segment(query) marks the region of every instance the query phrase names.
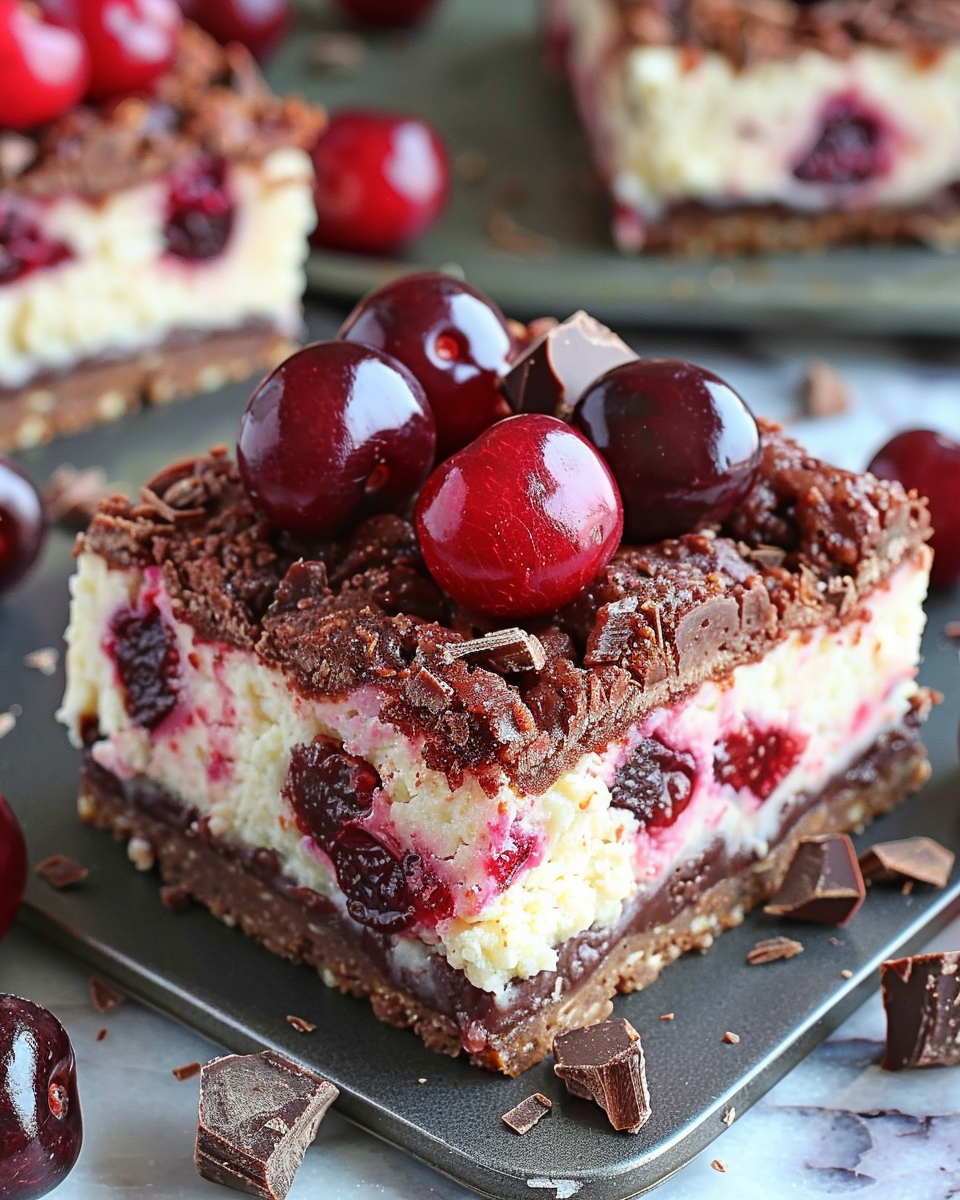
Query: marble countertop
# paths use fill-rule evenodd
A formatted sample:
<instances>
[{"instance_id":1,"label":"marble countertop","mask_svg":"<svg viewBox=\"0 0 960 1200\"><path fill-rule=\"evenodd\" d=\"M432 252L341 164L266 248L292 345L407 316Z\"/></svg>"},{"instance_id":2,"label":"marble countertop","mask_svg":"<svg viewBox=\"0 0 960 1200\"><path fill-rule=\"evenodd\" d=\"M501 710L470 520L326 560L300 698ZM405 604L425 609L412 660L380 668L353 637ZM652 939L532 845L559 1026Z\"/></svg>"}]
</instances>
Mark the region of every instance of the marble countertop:
<instances>
[{"instance_id":1,"label":"marble countertop","mask_svg":"<svg viewBox=\"0 0 960 1200\"><path fill-rule=\"evenodd\" d=\"M870 1200L943 1200L960 1195L960 1070L918 1070L891 1075L878 1070L884 1016L876 994L824 1043L716 1140L704 1153L656 1191L663 1200L703 1198L830 1197L858 1193ZM76 1168L55 1194L58 1200L200 1200L230 1194L198 1178L191 1158L196 1127L197 1079L177 1081L171 1068L212 1057L219 1049L200 1036L131 1000L103 1016L90 1005L87 969L20 927L0 945L0 990L24 994L54 1010L66 1026L76 1047L85 1125L84 1147ZM960 437L960 346L935 341L668 335L648 332L628 336L642 354L695 359L727 378L757 411L785 420L813 452L860 469L896 429L925 425ZM460 1200L473 1194L345 1121L333 1110L328 1114L290 1192L290 1199ZM847 412L832 418L802 419L796 396L807 362L826 358L850 387L851 403ZM931 948L960 948L960 919L934 939ZM957 690L945 702L960 715L960 665Z\"/></svg>"}]
</instances>

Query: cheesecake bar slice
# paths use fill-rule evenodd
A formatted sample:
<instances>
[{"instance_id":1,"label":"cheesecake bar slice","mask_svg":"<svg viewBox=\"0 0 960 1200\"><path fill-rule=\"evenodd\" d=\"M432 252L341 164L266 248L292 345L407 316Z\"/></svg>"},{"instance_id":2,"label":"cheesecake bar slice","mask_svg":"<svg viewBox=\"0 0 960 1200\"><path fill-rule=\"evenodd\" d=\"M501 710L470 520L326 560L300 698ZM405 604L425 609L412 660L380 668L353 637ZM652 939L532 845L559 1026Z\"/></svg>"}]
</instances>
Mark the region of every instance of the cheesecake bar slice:
<instances>
[{"instance_id":1,"label":"cheesecake bar slice","mask_svg":"<svg viewBox=\"0 0 960 1200\"><path fill-rule=\"evenodd\" d=\"M0 129L0 450L22 448L115 417L144 402L160 402L224 384L279 362L300 333L307 237L315 218L309 150L323 122L322 113L299 100L272 96L246 50L236 45L223 49L189 23L181 33L177 62L147 93L101 104L83 104L46 125L24 132Z\"/></svg>"},{"instance_id":2,"label":"cheesecake bar slice","mask_svg":"<svg viewBox=\"0 0 960 1200\"><path fill-rule=\"evenodd\" d=\"M727 522L652 546L622 546L593 586L553 616L502 629L444 596L424 568L412 526L398 514L370 517L343 542L300 545L259 518L224 451L173 466L147 484L138 503L107 500L78 544L62 719L84 754L79 807L84 821L151 843L162 876L282 955L313 964L327 984L367 998L382 1021L414 1028L429 1047L514 1075L548 1054L555 1035L605 1018L615 991L643 987L684 950L702 948L776 890L800 837L857 827L897 804L929 774L918 731L929 701L915 680L930 555L926 507L897 486L814 461L776 427L761 423L761 466L745 501Z\"/></svg>"},{"instance_id":3,"label":"cheesecake bar slice","mask_svg":"<svg viewBox=\"0 0 960 1200\"><path fill-rule=\"evenodd\" d=\"M598 167L613 199L613 236L622 249L700 254L813 249L838 242L908 240L952 248L960 239L960 18L951 0L914 4L899 0L819 0L762 0L551 0L551 36L561 53Z\"/></svg>"}]
</instances>

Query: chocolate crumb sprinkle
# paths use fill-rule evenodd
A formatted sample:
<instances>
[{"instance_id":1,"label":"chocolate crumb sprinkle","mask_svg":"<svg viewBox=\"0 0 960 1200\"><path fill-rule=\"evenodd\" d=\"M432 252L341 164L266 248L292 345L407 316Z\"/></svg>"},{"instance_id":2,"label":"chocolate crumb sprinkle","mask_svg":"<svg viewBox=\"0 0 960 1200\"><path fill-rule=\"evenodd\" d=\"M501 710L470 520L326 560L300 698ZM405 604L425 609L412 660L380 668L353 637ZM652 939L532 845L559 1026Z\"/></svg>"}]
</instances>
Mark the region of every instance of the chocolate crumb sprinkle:
<instances>
[{"instance_id":1,"label":"chocolate crumb sprinkle","mask_svg":"<svg viewBox=\"0 0 960 1200\"><path fill-rule=\"evenodd\" d=\"M545 1116L552 1110L552 1101L540 1093L535 1093L522 1101L516 1106L502 1116L501 1120L518 1134L524 1135L528 1132Z\"/></svg>"},{"instance_id":2,"label":"chocolate crumb sprinkle","mask_svg":"<svg viewBox=\"0 0 960 1200\"><path fill-rule=\"evenodd\" d=\"M171 1072L178 1081L184 1081L194 1077L199 1074L202 1068L200 1061L194 1061L189 1063L173 1068Z\"/></svg>"},{"instance_id":3,"label":"chocolate crumb sprinkle","mask_svg":"<svg viewBox=\"0 0 960 1200\"><path fill-rule=\"evenodd\" d=\"M725 1031L722 1037L722 1041L727 1044L738 1044L741 1040L739 1035L731 1031Z\"/></svg>"},{"instance_id":4,"label":"chocolate crumb sprinkle","mask_svg":"<svg viewBox=\"0 0 960 1200\"><path fill-rule=\"evenodd\" d=\"M126 998L125 994L115 987L96 977L91 977L89 983L90 995L94 1008L101 1014L108 1012L122 1005Z\"/></svg>"},{"instance_id":5,"label":"chocolate crumb sprinkle","mask_svg":"<svg viewBox=\"0 0 960 1200\"><path fill-rule=\"evenodd\" d=\"M98 1031L95 1038L96 1042L102 1042L107 1035L108 1031L106 1027L101 1027Z\"/></svg>"},{"instance_id":6,"label":"chocolate crumb sprinkle","mask_svg":"<svg viewBox=\"0 0 960 1200\"><path fill-rule=\"evenodd\" d=\"M711 1167L715 1170L721 1173L725 1173L727 1169L726 1163L718 1158L714 1158L711 1162Z\"/></svg>"},{"instance_id":7,"label":"chocolate crumb sprinkle","mask_svg":"<svg viewBox=\"0 0 960 1200\"><path fill-rule=\"evenodd\" d=\"M760 965L783 959L788 959L803 952L804 948L801 942L782 936L776 936L758 941L746 955L746 962L751 965Z\"/></svg>"},{"instance_id":8,"label":"chocolate crumb sprinkle","mask_svg":"<svg viewBox=\"0 0 960 1200\"><path fill-rule=\"evenodd\" d=\"M46 858L36 865L35 872L51 886L59 890L73 886L85 880L89 874L89 869L76 861L64 855L57 854Z\"/></svg>"},{"instance_id":9,"label":"chocolate crumb sprinkle","mask_svg":"<svg viewBox=\"0 0 960 1200\"><path fill-rule=\"evenodd\" d=\"M290 1014L286 1016L287 1023L296 1031L301 1034L314 1032L317 1028L316 1024L310 1022L296 1015Z\"/></svg>"},{"instance_id":10,"label":"chocolate crumb sprinkle","mask_svg":"<svg viewBox=\"0 0 960 1200\"><path fill-rule=\"evenodd\" d=\"M736 1117L736 1111L735 1107L731 1106L725 1109L721 1119L723 1124L728 1128L732 1125Z\"/></svg>"}]
</instances>

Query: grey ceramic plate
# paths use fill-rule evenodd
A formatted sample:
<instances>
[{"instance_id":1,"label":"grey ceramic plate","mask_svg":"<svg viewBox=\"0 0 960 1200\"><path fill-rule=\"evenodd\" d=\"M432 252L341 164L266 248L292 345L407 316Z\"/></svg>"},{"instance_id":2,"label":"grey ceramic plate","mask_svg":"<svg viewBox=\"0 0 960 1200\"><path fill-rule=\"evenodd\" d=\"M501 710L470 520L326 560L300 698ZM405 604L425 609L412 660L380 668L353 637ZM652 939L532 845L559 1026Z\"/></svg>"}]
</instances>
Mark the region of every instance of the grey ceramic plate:
<instances>
[{"instance_id":1,"label":"grey ceramic plate","mask_svg":"<svg viewBox=\"0 0 960 1200\"><path fill-rule=\"evenodd\" d=\"M833 946L831 928L790 928L805 943L805 953L788 962L748 968L744 955L755 941L784 927L760 913L721 938L706 956L691 956L675 964L647 991L618 1001L617 1008L643 1033L655 1114L637 1137L612 1132L599 1108L568 1096L545 1063L512 1082L429 1053L413 1035L378 1024L365 1004L327 990L312 971L281 961L199 909L172 915L159 902L156 879L133 870L120 843L80 825L74 814L78 758L53 718L63 687L62 670L49 678L23 665L25 653L59 644L66 619L71 537L58 531L30 582L0 605L0 710L18 713L15 729L0 741L0 787L23 820L32 862L54 853L68 854L91 868L88 882L61 893L32 878L22 919L131 992L236 1051L274 1046L332 1078L343 1091L337 1106L346 1116L481 1193L504 1200L527 1200L539 1194L612 1200L637 1194L672 1174L724 1129L720 1116L731 1103L741 1113L836 1025L876 983L879 961L916 946L960 907L960 883L943 892L874 889L855 920ZM23 456L28 468L41 480L66 459L78 466L102 464L112 479L137 483L165 462L218 441L231 443L248 391L242 386L165 410L156 410ZM931 605L923 678L949 696L927 726L934 779L907 807L874 825L872 839L924 832L960 851L960 809L956 763L958 655L941 633L959 598L943 597ZM555 1113L522 1139L503 1126L500 1116L534 1090L552 1097ZM317 1023L316 1033L300 1036L285 1023L289 1013ZM741 1035L737 1046L720 1041L725 1029Z\"/></svg>"},{"instance_id":2,"label":"grey ceramic plate","mask_svg":"<svg viewBox=\"0 0 960 1200\"><path fill-rule=\"evenodd\" d=\"M768 256L720 260L674 261L657 256L623 257L611 247L605 200L593 178L582 137L564 87L546 73L537 30L537 0L446 0L420 31L367 37L367 58L352 72L321 72L309 66L312 40L319 30L336 27L323 0L311 0L321 14L313 21L305 17L271 64L269 74L277 86L298 90L336 110L357 104L426 116L440 131L455 163L464 152L480 152L489 167L484 179L471 186L458 179L444 218L398 262L316 251L307 269L312 288L351 301L397 274L412 269L454 267L514 316L565 315L582 306L600 319L638 324L735 328L846 329L874 332L955 333L960 321L960 257L916 247L835 250L821 255ZM492 215L505 216L547 242L541 255L513 253L497 247L488 235Z\"/></svg>"}]
</instances>

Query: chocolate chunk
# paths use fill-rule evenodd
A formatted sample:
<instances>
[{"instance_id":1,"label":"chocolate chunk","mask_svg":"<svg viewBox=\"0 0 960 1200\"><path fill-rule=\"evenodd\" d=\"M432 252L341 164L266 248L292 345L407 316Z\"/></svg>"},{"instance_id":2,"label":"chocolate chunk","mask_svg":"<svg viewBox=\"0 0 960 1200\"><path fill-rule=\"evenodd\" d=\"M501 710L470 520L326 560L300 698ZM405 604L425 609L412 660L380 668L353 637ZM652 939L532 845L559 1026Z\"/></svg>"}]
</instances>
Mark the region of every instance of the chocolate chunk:
<instances>
[{"instance_id":1,"label":"chocolate chunk","mask_svg":"<svg viewBox=\"0 0 960 1200\"><path fill-rule=\"evenodd\" d=\"M960 1065L960 951L921 955L883 962L880 969L882 997L887 1019L887 1032L882 1067L891 1071L913 1066Z\"/></svg>"},{"instance_id":2,"label":"chocolate chunk","mask_svg":"<svg viewBox=\"0 0 960 1200\"><path fill-rule=\"evenodd\" d=\"M91 1000L96 1010L100 1013L108 1012L120 1006L127 997L118 989L96 977L91 977L89 983Z\"/></svg>"},{"instance_id":3,"label":"chocolate chunk","mask_svg":"<svg viewBox=\"0 0 960 1200\"><path fill-rule=\"evenodd\" d=\"M255 1055L227 1055L208 1062L201 1070L199 1121L195 1157L197 1169L204 1178L270 1200L284 1200L306 1150L314 1138L324 1113L339 1093L335 1086L273 1051L267 1050Z\"/></svg>"},{"instance_id":4,"label":"chocolate chunk","mask_svg":"<svg viewBox=\"0 0 960 1200\"><path fill-rule=\"evenodd\" d=\"M804 947L800 942L781 936L758 941L751 950L747 953L746 962L751 965L759 965L782 959L787 959L803 952Z\"/></svg>"},{"instance_id":5,"label":"chocolate chunk","mask_svg":"<svg viewBox=\"0 0 960 1200\"><path fill-rule=\"evenodd\" d=\"M48 857L36 865L35 872L54 888L61 889L75 885L85 880L89 873L89 869L66 856L58 854Z\"/></svg>"},{"instance_id":6,"label":"chocolate chunk","mask_svg":"<svg viewBox=\"0 0 960 1200\"><path fill-rule=\"evenodd\" d=\"M202 1065L199 1061L194 1061L174 1068L173 1067L171 1072L178 1081L185 1081L199 1074L202 1069Z\"/></svg>"},{"instance_id":7,"label":"chocolate chunk","mask_svg":"<svg viewBox=\"0 0 960 1200\"><path fill-rule=\"evenodd\" d=\"M489 633L480 638L461 642L447 643L444 647L444 658L448 662L465 657L473 657L501 672L541 671L546 663L546 655L542 644L538 638L519 628L510 628Z\"/></svg>"},{"instance_id":8,"label":"chocolate chunk","mask_svg":"<svg viewBox=\"0 0 960 1200\"><path fill-rule=\"evenodd\" d=\"M515 413L537 412L566 418L591 384L611 368L639 357L616 334L581 310L563 322L547 330L519 355L500 386Z\"/></svg>"},{"instance_id":9,"label":"chocolate chunk","mask_svg":"<svg viewBox=\"0 0 960 1200\"><path fill-rule=\"evenodd\" d=\"M643 1052L639 1034L626 1019L618 1018L589 1026L557 1037L554 1043L555 1073L563 1079L568 1091L577 1096L593 1100L603 1108L614 1129L637 1133L649 1117L651 1112Z\"/></svg>"},{"instance_id":10,"label":"chocolate chunk","mask_svg":"<svg viewBox=\"0 0 960 1200\"><path fill-rule=\"evenodd\" d=\"M829 834L801 839L779 890L764 910L769 914L807 921L841 926L847 924L862 903L865 895L865 887L851 840L846 834Z\"/></svg>"},{"instance_id":11,"label":"chocolate chunk","mask_svg":"<svg viewBox=\"0 0 960 1200\"><path fill-rule=\"evenodd\" d=\"M519 1134L526 1134L543 1117L549 1113L552 1108L552 1100L539 1093L535 1093L522 1101L516 1106L501 1117L502 1121Z\"/></svg>"},{"instance_id":12,"label":"chocolate chunk","mask_svg":"<svg viewBox=\"0 0 960 1200\"><path fill-rule=\"evenodd\" d=\"M941 889L947 885L955 860L953 853L932 839L925 837L915 837L907 839L875 844L860 856L859 863L864 879L873 882L901 882L905 880L929 884Z\"/></svg>"}]
</instances>

